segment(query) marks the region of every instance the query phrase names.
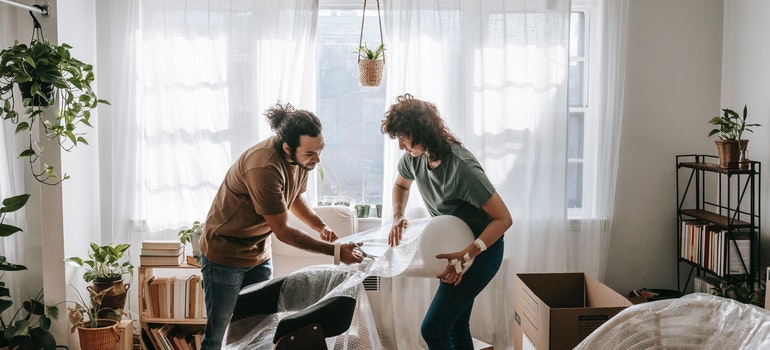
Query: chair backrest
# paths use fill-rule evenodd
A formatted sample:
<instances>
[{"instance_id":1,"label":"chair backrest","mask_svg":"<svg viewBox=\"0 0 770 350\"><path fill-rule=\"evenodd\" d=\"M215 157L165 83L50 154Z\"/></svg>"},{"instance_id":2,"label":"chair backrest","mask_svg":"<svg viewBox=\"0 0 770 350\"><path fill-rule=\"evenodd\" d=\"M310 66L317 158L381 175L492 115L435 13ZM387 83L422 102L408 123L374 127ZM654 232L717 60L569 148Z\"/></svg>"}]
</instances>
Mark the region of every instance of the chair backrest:
<instances>
[{"instance_id":1,"label":"chair backrest","mask_svg":"<svg viewBox=\"0 0 770 350\"><path fill-rule=\"evenodd\" d=\"M333 261L331 257L321 254L300 249L282 242L274 236L271 239L273 260L274 274L276 277L283 276L296 270L303 267L320 264L329 264ZM332 228L339 237L344 237L356 233L357 229L357 218L355 210L353 208L341 206L321 206L312 208L317 214L328 226ZM309 234L318 237L318 233L289 212L289 225L304 231Z\"/></svg>"}]
</instances>

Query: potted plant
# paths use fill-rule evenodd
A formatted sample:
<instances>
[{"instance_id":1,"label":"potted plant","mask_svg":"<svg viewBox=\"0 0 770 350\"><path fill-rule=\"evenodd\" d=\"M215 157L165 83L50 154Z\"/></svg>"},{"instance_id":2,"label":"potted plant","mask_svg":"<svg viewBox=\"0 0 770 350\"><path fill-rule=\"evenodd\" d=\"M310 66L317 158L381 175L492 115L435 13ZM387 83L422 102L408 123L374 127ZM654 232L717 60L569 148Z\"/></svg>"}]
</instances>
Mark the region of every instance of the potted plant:
<instances>
[{"instance_id":1,"label":"potted plant","mask_svg":"<svg viewBox=\"0 0 770 350\"><path fill-rule=\"evenodd\" d=\"M24 301L20 307L16 308L9 320L1 315L7 310L13 310L14 303L10 291L5 282L0 279L0 347L19 348L55 349L55 340L49 331L52 319L57 319L58 309L54 306L47 306L42 303L43 299L42 291L34 298ZM30 195L24 194L3 199L0 209L0 237L8 237L18 232L22 232L21 228L13 225L5 224L6 215L17 211L25 205ZM0 271L2 271L1 279L6 272L27 270L25 266L7 261L6 256L0 256Z\"/></svg>"},{"instance_id":2,"label":"potted plant","mask_svg":"<svg viewBox=\"0 0 770 350\"><path fill-rule=\"evenodd\" d=\"M130 274L133 276L133 266L126 256L124 256L131 244L111 244L100 246L95 243L90 243L91 252L88 255L89 259L83 259L79 257L71 257L64 260L74 266L82 267L86 270L83 276L86 282L93 282L93 287L96 292L109 291L104 297L99 299L102 304L100 307L116 310L123 309L130 284L124 283L123 275ZM103 318L115 317L115 313L105 312ZM117 320L120 321L119 314Z\"/></svg>"},{"instance_id":3,"label":"potted plant","mask_svg":"<svg viewBox=\"0 0 770 350\"><path fill-rule=\"evenodd\" d=\"M725 280L717 287L712 287L712 294L722 297L733 299L740 302L748 304L752 304L760 307L764 307L765 288L759 284L751 274L742 274L738 275L728 275Z\"/></svg>"},{"instance_id":4,"label":"potted plant","mask_svg":"<svg viewBox=\"0 0 770 350\"><path fill-rule=\"evenodd\" d=\"M33 174L39 181L49 184L57 184L68 176L59 177L52 167L39 163L43 151L39 144L38 132L34 126L36 121L47 139L58 141L62 149L69 151L79 143L88 144L81 131L83 126L90 127L91 110L99 104L110 104L105 100L97 99L91 85L95 79L92 65L84 63L71 55L70 51L72 47L66 44L56 45L44 40L34 40L28 45L16 42L13 46L0 51L0 106L0 117L14 124L16 133L26 133L29 147L18 156L28 159L33 168ZM17 112L17 100L16 86L22 94L22 112ZM44 113L43 107L54 105L58 108L55 113Z\"/></svg>"},{"instance_id":5,"label":"potted plant","mask_svg":"<svg viewBox=\"0 0 770 350\"><path fill-rule=\"evenodd\" d=\"M84 299L80 292L76 290L78 300L73 302L74 306L68 307L70 324L72 323L71 334L78 330L81 349L106 350L112 350L120 339L120 332L116 329L119 323L115 318L120 319L122 311L105 306L105 299L108 295L112 287L99 291L92 286L88 286L89 297L88 300ZM116 315L109 318L102 316L109 314Z\"/></svg>"},{"instance_id":6,"label":"potted plant","mask_svg":"<svg viewBox=\"0 0 770 350\"><path fill-rule=\"evenodd\" d=\"M41 290L34 299L32 298L23 302L21 307L17 309L8 320L0 316L0 347L4 347L10 349L40 349L51 350L56 349L56 344L53 336L49 331L52 321L57 319L58 315L58 308L55 306L48 306L43 304L43 294ZM4 282L0 281L0 314L10 308L13 304L10 298L10 293Z\"/></svg>"},{"instance_id":7,"label":"potted plant","mask_svg":"<svg viewBox=\"0 0 770 350\"><path fill-rule=\"evenodd\" d=\"M737 165L744 168L748 159L746 155L748 141L742 138L743 132L753 132L752 127L760 126L760 124L746 124L747 112L746 104L741 115L730 109L722 109L724 115L714 117L708 122L716 127L709 132L708 136L718 135L719 138L715 141L717 147L719 159L719 168L735 167Z\"/></svg>"},{"instance_id":8,"label":"potted plant","mask_svg":"<svg viewBox=\"0 0 770 350\"><path fill-rule=\"evenodd\" d=\"M381 84L384 67L384 44L380 44L375 50L370 49L364 44L358 48L358 60L360 75L359 79L362 86L378 86Z\"/></svg>"},{"instance_id":9,"label":"potted plant","mask_svg":"<svg viewBox=\"0 0 770 350\"><path fill-rule=\"evenodd\" d=\"M181 243L184 244L190 243L192 247L192 254L194 257L198 257L200 250L199 242L205 222L194 221L191 227L183 229L178 232L178 236Z\"/></svg>"}]
</instances>

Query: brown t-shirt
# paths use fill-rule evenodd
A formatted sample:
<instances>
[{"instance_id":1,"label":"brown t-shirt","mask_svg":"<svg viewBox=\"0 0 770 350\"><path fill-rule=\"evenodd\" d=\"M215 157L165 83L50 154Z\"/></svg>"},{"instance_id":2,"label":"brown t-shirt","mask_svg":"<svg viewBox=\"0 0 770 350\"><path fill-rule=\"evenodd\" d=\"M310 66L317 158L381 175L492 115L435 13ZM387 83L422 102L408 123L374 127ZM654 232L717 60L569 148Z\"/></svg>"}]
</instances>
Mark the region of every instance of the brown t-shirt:
<instances>
[{"instance_id":1,"label":"brown t-shirt","mask_svg":"<svg viewBox=\"0 0 770 350\"><path fill-rule=\"evenodd\" d=\"M271 258L270 239L271 230L263 215L276 215L287 211L295 199L305 192L308 176L307 171L289 163L284 153L275 148L277 137L271 137L251 147L242 154L227 172L208 213L203 234L200 243L201 251L209 261L218 264L235 267L255 267Z\"/></svg>"}]
</instances>

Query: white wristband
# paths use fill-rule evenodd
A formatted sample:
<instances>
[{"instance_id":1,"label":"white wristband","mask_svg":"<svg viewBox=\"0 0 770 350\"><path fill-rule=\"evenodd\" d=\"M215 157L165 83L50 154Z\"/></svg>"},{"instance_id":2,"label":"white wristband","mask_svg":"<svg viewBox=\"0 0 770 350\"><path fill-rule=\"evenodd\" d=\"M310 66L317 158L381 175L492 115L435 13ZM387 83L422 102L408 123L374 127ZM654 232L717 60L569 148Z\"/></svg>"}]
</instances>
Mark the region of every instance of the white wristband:
<instances>
[{"instance_id":1,"label":"white wristband","mask_svg":"<svg viewBox=\"0 0 770 350\"><path fill-rule=\"evenodd\" d=\"M340 261L340 253L341 243L339 242L334 242L334 265L339 265Z\"/></svg>"},{"instance_id":2,"label":"white wristband","mask_svg":"<svg viewBox=\"0 0 770 350\"><path fill-rule=\"evenodd\" d=\"M487 248L486 244L479 238L477 238L474 242L475 245L479 248L481 252L485 251Z\"/></svg>"}]
</instances>

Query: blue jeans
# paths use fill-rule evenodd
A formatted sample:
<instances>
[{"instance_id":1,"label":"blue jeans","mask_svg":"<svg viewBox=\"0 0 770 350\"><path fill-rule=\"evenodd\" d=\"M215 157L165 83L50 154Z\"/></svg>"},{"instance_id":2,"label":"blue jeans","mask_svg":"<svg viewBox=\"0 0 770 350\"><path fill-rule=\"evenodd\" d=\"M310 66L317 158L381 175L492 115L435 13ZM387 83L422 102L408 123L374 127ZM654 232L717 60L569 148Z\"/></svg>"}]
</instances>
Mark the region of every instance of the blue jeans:
<instances>
[{"instance_id":1,"label":"blue jeans","mask_svg":"<svg viewBox=\"0 0 770 350\"><path fill-rule=\"evenodd\" d=\"M242 288L253 284L271 279L273 270L271 260L267 261L260 265L254 267L238 268L216 264L209 261L201 254L203 286L207 318L201 350L219 350L222 346L223 338L231 317L239 294Z\"/></svg>"},{"instance_id":2,"label":"blue jeans","mask_svg":"<svg viewBox=\"0 0 770 350\"><path fill-rule=\"evenodd\" d=\"M502 237L485 251L474 258L473 264L463 275L462 280L458 286L444 283L440 284L423 321L421 328L421 334L430 349L448 350L453 349L473 349L472 339L469 325L472 308L475 297L482 291L495 275L500 267L504 251L504 243Z\"/></svg>"}]
</instances>

